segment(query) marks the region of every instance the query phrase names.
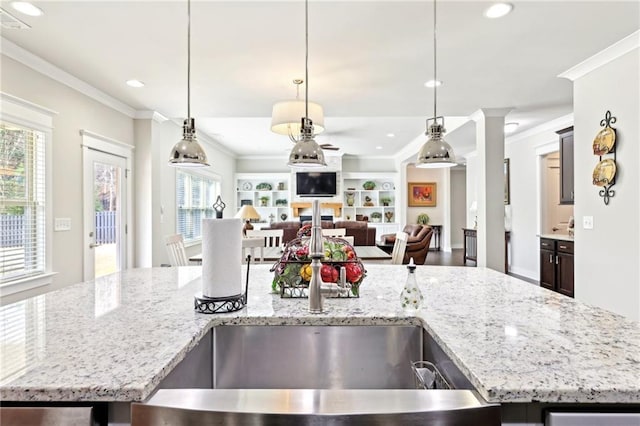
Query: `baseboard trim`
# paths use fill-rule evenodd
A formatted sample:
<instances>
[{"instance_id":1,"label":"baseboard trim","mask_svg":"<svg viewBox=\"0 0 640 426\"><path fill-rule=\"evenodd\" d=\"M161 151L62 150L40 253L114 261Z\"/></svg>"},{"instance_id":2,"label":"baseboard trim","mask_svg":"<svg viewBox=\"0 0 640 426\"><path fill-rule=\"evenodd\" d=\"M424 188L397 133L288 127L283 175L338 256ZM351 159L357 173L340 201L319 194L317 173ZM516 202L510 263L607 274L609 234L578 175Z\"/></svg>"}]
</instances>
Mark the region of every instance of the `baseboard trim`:
<instances>
[{"instance_id":1,"label":"baseboard trim","mask_svg":"<svg viewBox=\"0 0 640 426\"><path fill-rule=\"evenodd\" d=\"M512 272L509 272L508 275L513 277L535 285L539 286L539 281L533 279L528 277L516 274Z\"/></svg>"}]
</instances>

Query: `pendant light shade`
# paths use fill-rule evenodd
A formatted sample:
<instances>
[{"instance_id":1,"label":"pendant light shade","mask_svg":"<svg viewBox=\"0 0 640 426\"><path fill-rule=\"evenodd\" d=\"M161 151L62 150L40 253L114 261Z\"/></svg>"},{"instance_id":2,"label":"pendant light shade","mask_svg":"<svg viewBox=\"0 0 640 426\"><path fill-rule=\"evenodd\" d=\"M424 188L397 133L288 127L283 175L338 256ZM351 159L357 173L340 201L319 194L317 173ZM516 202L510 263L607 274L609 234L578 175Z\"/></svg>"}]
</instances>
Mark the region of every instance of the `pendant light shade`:
<instances>
[{"instance_id":1,"label":"pendant light shade","mask_svg":"<svg viewBox=\"0 0 640 426\"><path fill-rule=\"evenodd\" d=\"M183 133L183 138L179 142L175 144L171 152L169 161L169 165L180 167L198 167L209 166L206 154L197 141L195 131L194 120L193 118L184 120Z\"/></svg>"},{"instance_id":2,"label":"pendant light shade","mask_svg":"<svg viewBox=\"0 0 640 426\"><path fill-rule=\"evenodd\" d=\"M183 137L179 142L175 144L171 152L168 165L178 167L200 167L209 166L206 154L196 139L195 120L191 118L190 109L190 70L191 16L190 0L188 0L188 16L187 49L187 113L188 117L184 120L183 127Z\"/></svg>"},{"instance_id":3,"label":"pendant light shade","mask_svg":"<svg viewBox=\"0 0 640 426\"><path fill-rule=\"evenodd\" d=\"M443 139L443 134L447 131L444 127L444 117L437 115L437 85L434 85L434 113L432 119L427 119L427 132L428 140L423 145L418 153L416 167L425 168L434 168L451 167L456 165L454 152L451 146ZM434 0L433 5L433 52L434 76L433 81L437 81L437 59L436 52L437 48L436 13L436 1ZM434 122L429 126L431 120Z\"/></svg>"},{"instance_id":4,"label":"pendant light shade","mask_svg":"<svg viewBox=\"0 0 640 426\"><path fill-rule=\"evenodd\" d=\"M289 156L288 166L292 167L309 168L309 167L316 168L325 167L326 165L324 154L322 149L313 138L313 126L310 124L306 125L304 117L301 124L302 130L302 136L300 140L296 142Z\"/></svg>"},{"instance_id":5,"label":"pendant light shade","mask_svg":"<svg viewBox=\"0 0 640 426\"><path fill-rule=\"evenodd\" d=\"M442 124L435 122L431 125L426 133L428 137L427 141L421 148L419 152L416 167L425 168L432 168L451 167L456 165L455 160L455 156L452 148L442 137L443 133L447 131L444 127L444 117L436 117L442 120Z\"/></svg>"},{"instance_id":6,"label":"pendant light shade","mask_svg":"<svg viewBox=\"0 0 640 426\"><path fill-rule=\"evenodd\" d=\"M300 118L305 115L305 101L298 99L277 102L273 105L272 112L271 130L275 133L283 135L296 136L300 136L301 126L301 122ZM322 106L314 102L308 102L309 112L309 117L312 121L315 135L325 131L323 110Z\"/></svg>"},{"instance_id":7,"label":"pendant light shade","mask_svg":"<svg viewBox=\"0 0 640 426\"><path fill-rule=\"evenodd\" d=\"M304 115L300 122L301 126L300 133L301 138L295 144L289 156L288 165L293 168L301 167L302 168L317 168L326 167L325 157L322 149L314 139L314 126L309 114L308 87L308 14L308 0L305 0L305 101L305 105Z\"/></svg>"}]
</instances>

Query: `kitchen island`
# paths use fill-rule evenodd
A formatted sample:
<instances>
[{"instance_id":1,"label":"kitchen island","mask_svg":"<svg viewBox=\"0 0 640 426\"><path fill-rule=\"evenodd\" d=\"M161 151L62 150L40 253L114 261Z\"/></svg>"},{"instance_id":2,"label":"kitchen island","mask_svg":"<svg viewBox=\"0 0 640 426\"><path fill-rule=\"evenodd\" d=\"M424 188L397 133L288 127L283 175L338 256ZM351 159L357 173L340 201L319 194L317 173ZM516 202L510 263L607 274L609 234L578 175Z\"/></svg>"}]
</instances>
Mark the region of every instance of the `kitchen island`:
<instances>
[{"instance_id":1,"label":"kitchen island","mask_svg":"<svg viewBox=\"0 0 640 426\"><path fill-rule=\"evenodd\" d=\"M193 295L201 290L200 267L132 269L12 304L0 308L3 333L0 349L3 364L0 397L4 401L98 401L117 402L144 401L212 327L234 325L421 325L454 363L486 401L505 404L534 403L627 404L640 408L640 324L599 308L590 306L503 274L484 268L418 266L416 277L425 299L425 307L415 315L407 315L400 309L399 297L406 275L406 267L393 265L369 265L359 298L327 299L324 304L327 313L309 314L307 299L281 299L279 295L270 293L272 276L268 265L251 265L248 307L234 313L207 315L194 312Z\"/></svg>"}]
</instances>

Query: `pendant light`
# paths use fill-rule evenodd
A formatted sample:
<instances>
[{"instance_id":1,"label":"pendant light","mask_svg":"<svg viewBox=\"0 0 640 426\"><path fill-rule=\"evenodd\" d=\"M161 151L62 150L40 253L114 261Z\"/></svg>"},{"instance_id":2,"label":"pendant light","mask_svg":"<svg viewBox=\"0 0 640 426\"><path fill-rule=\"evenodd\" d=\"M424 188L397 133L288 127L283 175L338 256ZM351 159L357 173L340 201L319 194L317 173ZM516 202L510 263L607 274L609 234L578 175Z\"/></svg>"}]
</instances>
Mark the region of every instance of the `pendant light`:
<instances>
[{"instance_id":1,"label":"pendant light","mask_svg":"<svg viewBox=\"0 0 640 426\"><path fill-rule=\"evenodd\" d=\"M452 148L442 137L446 130L444 127L444 116L437 117L437 84L433 86L434 94L434 111L433 118L427 120L427 133L428 139L419 151L416 167L425 168L438 168L455 166L455 156ZM433 5L433 52L434 76L433 80L437 82L437 73L436 50L437 46L436 27L436 1L434 0ZM433 122L429 127L429 121Z\"/></svg>"},{"instance_id":2,"label":"pendant light","mask_svg":"<svg viewBox=\"0 0 640 426\"><path fill-rule=\"evenodd\" d=\"M305 100L305 115L301 120L300 140L296 142L289 156L289 160L288 165L293 168L315 168L326 167L326 164L323 151L314 139L314 130L312 121L309 117L308 86L309 86L308 69L308 0L305 0Z\"/></svg>"},{"instance_id":3,"label":"pendant light","mask_svg":"<svg viewBox=\"0 0 640 426\"><path fill-rule=\"evenodd\" d=\"M296 86L296 98L292 100L288 100L280 101L274 104L272 109L271 130L275 133L289 136L294 143L298 142L301 128L300 117L305 114L305 101L300 99L299 94L300 85L305 82L301 79L294 79L293 82ZM309 116L313 122L315 135L319 134L325 130L324 125L323 107L317 103L308 101L309 111Z\"/></svg>"},{"instance_id":4,"label":"pendant light","mask_svg":"<svg viewBox=\"0 0 640 426\"><path fill-rule=\"evenodd\" d=\"M190 108L190 77L191 35L191 13L190 0L188 0L188 32L187 55L188 59L187 64L187 117L184 121L183 126L183 137L173 148L169 160L169 165L177 167L200 167L209 166L206 154L196 139L195 120L191 117Z\"/></svg>"}]
</instances>

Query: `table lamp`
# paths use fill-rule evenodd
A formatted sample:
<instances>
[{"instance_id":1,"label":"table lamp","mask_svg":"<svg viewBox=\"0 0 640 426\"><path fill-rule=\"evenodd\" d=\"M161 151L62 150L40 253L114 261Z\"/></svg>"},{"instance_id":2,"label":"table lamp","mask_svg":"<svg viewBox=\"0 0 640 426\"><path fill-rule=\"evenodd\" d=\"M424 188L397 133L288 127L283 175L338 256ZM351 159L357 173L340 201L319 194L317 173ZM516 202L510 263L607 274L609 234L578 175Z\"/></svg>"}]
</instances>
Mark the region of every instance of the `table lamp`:
<instances>
[{"instance_id":1,"label":"table lamp","mask_svg":"<svg viewBox=\"0 0 640 426\"><path fill-rule=\"evenodd\" d=\"M478 208L477 201L473 201L470 207L470 211L474 216L474 228L472 229L477 229L477 214Z\"/></svg>"},{"instance_id":2,"label":"table lamp","mask_svg":"<svg viewBox=\"0 0 640 426\"><path fill-rule=\"evenodd\" d=\"M246 231L254 229L250 222L251 219L260 219L260 215L258 213L252 205L243 205L234 217L244 219L246 220L242 230L242 234L246 237Z\"/></svg>"}]
</instances>

